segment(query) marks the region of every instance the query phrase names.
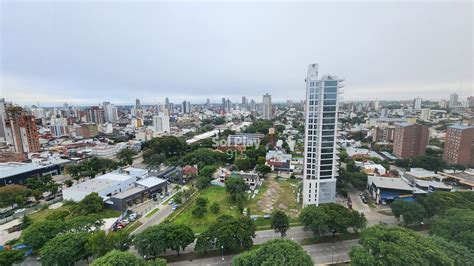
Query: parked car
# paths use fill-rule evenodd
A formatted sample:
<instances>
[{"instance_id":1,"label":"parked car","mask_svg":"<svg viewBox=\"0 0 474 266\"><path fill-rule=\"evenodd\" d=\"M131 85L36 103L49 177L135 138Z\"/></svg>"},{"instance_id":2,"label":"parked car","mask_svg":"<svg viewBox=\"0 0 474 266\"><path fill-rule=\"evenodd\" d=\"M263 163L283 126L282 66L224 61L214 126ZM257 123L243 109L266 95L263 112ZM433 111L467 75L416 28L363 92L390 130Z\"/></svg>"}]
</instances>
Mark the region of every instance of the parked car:
<instances>
[{"instance_id":1,"label":"parked car","mask_svg":"<svg viewBox=\"0 0 474 266\"><path fill-rule=\"evenodd\" d=\"M120 222L126 225L127 225L131 222L129 220L125 219Z\"/></svg>"},{"instance_id":2,"label":"parked car","mask_svg":"<svg viewBox=\"0 0 474 266\"><path fill-rule=\"evenodd\" d=\"M15 213L20 213L26 211L26 209L25 208L22 208L20 209L15 210L14 214Z\"/></svg>"},{"instance_id":3,"label":"parked car","mask_svg":"<svg viewBox=\"0 0 474 266\"><path fill-rule=\"evenodd\" d=\"M134 221L137 217L137 214L135 213L133 213L129 215L129 219L133 219Z\"/></svg>"}]
</instances>

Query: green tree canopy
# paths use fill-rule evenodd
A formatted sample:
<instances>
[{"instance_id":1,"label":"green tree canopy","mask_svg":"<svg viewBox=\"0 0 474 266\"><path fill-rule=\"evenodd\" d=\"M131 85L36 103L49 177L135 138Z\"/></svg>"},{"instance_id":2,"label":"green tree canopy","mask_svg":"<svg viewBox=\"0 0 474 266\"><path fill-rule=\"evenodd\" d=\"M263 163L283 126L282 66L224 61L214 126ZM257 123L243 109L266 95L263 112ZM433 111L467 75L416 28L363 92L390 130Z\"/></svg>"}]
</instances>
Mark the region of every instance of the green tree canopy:
<instances>
[{"instance_id":1,"label":"green tree canopy","mask_svg":"<svg viewBox=\"0 0 474 266\"><path fill-rule=\"evenodd\" d=\"M131 149L125 148L121 150L116 154L117 159L119 159L122 165L132 165L133 163L133 157L137 155L139 153Z\"/></svg>"},{"instance_id":2,"label":"green tree canopy","mask_svg":"<svg viewBox=\"0 0 474 266\"><path fill-rule=\"evenodd\" d=\"M431 239L411 230L402 227L394 226L375 225L362 231L360 240L359 242L360 246L354 246L350 252L351 263L356 266L359 265L453 265L453 260Z\"/></svg>"},{"instance_id":3,"label":"green tree canopy","mask_svg":"<svg viewBox=\"0 0 474 266\"><path fill-rule=\"evenodd\" d=\"M290 226L289 225L289 220L288 216L284 212L280 210L275 210L272 215L271 228L275 230L275 232L280 233L282 238L283 237L287 234L286 233Z\"/></svg>"},{"instance_id":4,"label":"green tree canopy","mask_svg":"<svg viewBox=\"0 0 474 266\"><path fill-rule=\"evenodd\" d=\"M135 237L133 242L139 253L143 255L155 257L168 249L176 251L179 256L179 251L187 246L194 241L195 238L192 229L185 225L179 224L170 224L166 223L149 227Z\"/></svg>"},{"instance_id":5,"label":"green tree canopy","mask_svg":"<svg viewBox=\"0 0 474 266\"><path fill-rule=\"evenodd\" d=\"M300 245L292 241L284 239L276 239L264 243L254 250L245 252L233 258L232 265L239 266L266 265L275 265L306 266L314 265L311 258L308 253L306 253Z\"/></svg>"},{"instance_id":6,"label":"green tree canopy","mask_svg":"<svg viewBox=\"0 0 474 266\"><path fill-rule=\"evenodd\" d=\"M453 192L438 191L428 194L427 196L416 199L422 205L426 211L426 216L431 217L441 214L449 208L466 209L474 210L474 191L459 191Z\"/></svg>"},{"instance_id":7,"label":"green tree canopy","mask_svg":"<svg viewBox=\"0 0 474 266\"><path fill-rule=\"evenodd\" d=\"M43 265L71 265L80 260L86 258L90 255L85 248L85 245L89 237L89 234L84 232L76 232L74 233L69 233L59 234L55 237L46 243L41 249L39 253Z\"/></svg>"},{"instance_id":8,"label":"green tree canopy","mask_svg":"<svg viewBox=\"0 0 474 266\"><path fill-rule=\"evenodd\" d=\"M236 201L242 199L249 187L241 177L231 176L225 182L226 191L230 194L232 200Z\"/></svg>"},{"instance_id":9,"label":"green tree canopy","mask_svg":"<svg viewBox=\"0 0 474 266\"><path fill-rule=\"evenodd\" d=\"M94 193L89 194L76 205L74 209L74 212L78 214L84 215L101 212L105 207L102 197L100 197L96 192L92 192Z\"/></svg>"},{"instance_id":10,"label":"green tree canopy","mask_svg":"<svg viewBox=\"0 0 474 266\"><path fill-rule=\"evenodd\" d=\"M0 253L0 265L5 266L10 266L14 264L18 264L22 262L25 258L24 253L26 252L23 250L1 250Z\"/></svg>"},{"instance_id":11,"label":"green tree canopy","mask_svg":"<svg viewBox=\"0 0 474 266\"><path fill-rule=\"evenodd\" d=\"M197 165L199 169L204 168L206 166L216 164L222 164L226 162L227 158L226 154L220 151L206 148L200 148L196 150L186 154L179 161L179 165L183 166L188 165Z\"/></svg>"},{"instance_id":12,"label":"green tree canopy","mask_svg":"<svg viewBox=\"0 0 474 266\"><path fill-rule=\"evenodd\" d=\"M405 226L412 224L420 224L426 216L425 208L424 210L423 206L416 202L410 202L398 199L393 202L390 205L392 212L396 218L402 217L404 222Z\"/></svg>"},{"instance_id":13,"label":"green tree canopy","mask_svg":"<svg viewBox=\"0 0 474 266\"><path fill-rule=\"evenodd\" d=\"M215 223L211 224L207 230L197 238L195 249L196 251L205 252L211 249L216 249L223 247L226 252L232 249L243 248L250 248L253 244L253 237L255 237L255 232L256 228L252 220L246 216L242 216L238 218L228 215L223 215L218 217Z\"/></svg>"},{"instance_id":14,"label":"green tree canopy","mask_svg":"<svg viewBox=\"0 0 474 266\"><path fill-rule=\"evenodd\" d=\"M143 265L146 263L142 259L129 252L122 251L116 250L112 250L103 256L93 261L91 265L94 266L115 266L132 265L136 266Z\"/></svg>"},{"instance_id":15,"label":"green tree canopy","mask_svg":"<svg viewBox=\"0 0 474 266\"><path fill-rule=\"evenodd\" d=\"M29 189L25 187L20 185L12 184L13 185L9 185L1 187L0 188L0 208L8 207L14 204L16 204L20 205L24 204L27 198L30 194L30 190Z\"/></svg>"},{"instance_id":16,"label":"green tree canopy","mask_svg":"<svg viewBox=\"0 0 474 266\"><path fill-rule=\"evenodd\" d=\"M474 210L450 209L445 211L442 216L434 220L430 229L430 233L433 235L442 237L448 240L456 242L467 247L472 250L474 250Z\"/></svg>"},{"instance_id":17,"label":"green tree canopy","mask_svg":"<svg viewBox=\"0 0 474 266\"><path fill-rule=\"evenodd\" d=\"M64 230L65 230L65 226L62 222L58 221L45 220L43 221L39 221L34 223L26 228L22 233L22 237L26 243L31 247L36 250L40 249L47 241L53 238L58 234Z\"/></svg>"}]
</instances>

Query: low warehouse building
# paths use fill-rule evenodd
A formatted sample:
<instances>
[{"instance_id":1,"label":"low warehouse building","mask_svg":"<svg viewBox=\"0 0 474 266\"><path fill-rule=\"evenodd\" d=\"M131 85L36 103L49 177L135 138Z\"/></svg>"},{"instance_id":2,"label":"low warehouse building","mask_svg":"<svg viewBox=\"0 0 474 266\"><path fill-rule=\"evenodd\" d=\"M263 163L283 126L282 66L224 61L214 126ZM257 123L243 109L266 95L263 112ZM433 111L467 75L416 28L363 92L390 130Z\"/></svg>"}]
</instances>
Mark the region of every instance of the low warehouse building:
<instances>
[{"instance_id":1,"label":"low warehouse building","mask_svg":"<svg viewBox=\"0 0 474 266\"><path fill-rule=\"evenodd\" d=\"M373 199L379 204L388 204L396 199L413 200L413 194L415 189L399 178L394 178L375 176L368 176L368 189Z\"/></svg>"}]
</instances>

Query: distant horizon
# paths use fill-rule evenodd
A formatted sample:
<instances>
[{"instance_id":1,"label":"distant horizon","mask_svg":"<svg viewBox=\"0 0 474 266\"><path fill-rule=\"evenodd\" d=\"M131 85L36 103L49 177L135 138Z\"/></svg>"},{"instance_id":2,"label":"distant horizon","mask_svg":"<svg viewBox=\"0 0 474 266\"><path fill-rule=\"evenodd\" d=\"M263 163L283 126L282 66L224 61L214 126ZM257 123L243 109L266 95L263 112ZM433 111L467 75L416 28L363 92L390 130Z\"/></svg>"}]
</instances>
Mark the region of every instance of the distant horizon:
<instances>
[{"instance_id":1,"label":"distant horizon","mask_svg":"<svg viewBox=\"0 0 474 266\"><path fill-rule=\"evenodd\" d=\"M270 93L275 103L290 98L303 99L305 94L304 80L309 64L318 63L320 75L328 73L345 79L344 100L399 99L422 97L433 99L447 98L454 91L462 98L474 94L473 43L473 2L266 2L187 2L47 1L34 2L5 0L0 3L1 30L0 47L0 90L2 97L21 104L63 105L64 101L74 105L95 104L105 101L122 105L137 97L151 103L163 102L165 97L178 101L202 102L205 98L218 99L222 98L239 99L243 95L260 102L263 94Z\"/></svg>"}]
</instances>

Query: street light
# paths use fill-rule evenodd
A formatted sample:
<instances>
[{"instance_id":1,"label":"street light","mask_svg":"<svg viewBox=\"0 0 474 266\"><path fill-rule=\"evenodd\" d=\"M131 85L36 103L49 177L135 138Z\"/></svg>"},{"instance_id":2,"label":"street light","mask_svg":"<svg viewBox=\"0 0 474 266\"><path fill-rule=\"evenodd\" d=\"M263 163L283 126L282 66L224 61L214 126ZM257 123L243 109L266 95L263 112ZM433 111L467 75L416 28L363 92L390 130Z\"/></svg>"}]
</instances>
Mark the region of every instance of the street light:
<instances>
[{"instance_id":1,"label":"street light","mask_svg":"<svg viewBox=\"0 0 474 266\"><path fill-rule=\"evenodd\" d=\"M224 263L224 258L223 253L224 247L222 244L221 248L222 254L222 260Z\"/></svg>"}]
</instances>

